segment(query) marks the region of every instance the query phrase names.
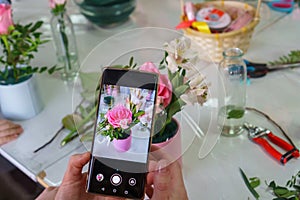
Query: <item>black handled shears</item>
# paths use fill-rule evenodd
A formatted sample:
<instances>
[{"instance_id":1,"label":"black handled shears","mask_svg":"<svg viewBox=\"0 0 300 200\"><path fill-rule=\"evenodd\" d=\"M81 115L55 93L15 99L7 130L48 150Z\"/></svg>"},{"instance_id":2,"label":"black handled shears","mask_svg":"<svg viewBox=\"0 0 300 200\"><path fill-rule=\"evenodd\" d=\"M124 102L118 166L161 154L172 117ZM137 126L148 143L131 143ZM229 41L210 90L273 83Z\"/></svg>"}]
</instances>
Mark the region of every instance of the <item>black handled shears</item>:
<instances>
[{"instance_id":1,"label":"black handled shears","mask_svg":"<svg viewBox=\"0 0 300 200\"><path fill-rule=\"evenodd\" d=\"M264 76L269 72L281 70L293 68L300 67L300 63L283 64L273 65L269 65L266 63L257 63L251 62L247 60L244 60L246 64L247 68L247 76L251 78L259 78Z\"/></svg>"}]
</instances>

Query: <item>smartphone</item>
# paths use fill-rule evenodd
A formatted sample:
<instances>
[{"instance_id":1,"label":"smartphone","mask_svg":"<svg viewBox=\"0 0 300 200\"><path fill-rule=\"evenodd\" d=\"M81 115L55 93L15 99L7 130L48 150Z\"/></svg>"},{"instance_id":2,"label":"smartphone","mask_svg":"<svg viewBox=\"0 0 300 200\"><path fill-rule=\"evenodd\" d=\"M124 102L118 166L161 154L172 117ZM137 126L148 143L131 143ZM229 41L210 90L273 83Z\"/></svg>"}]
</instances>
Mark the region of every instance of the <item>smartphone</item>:
<instances>
[{"instance_id":1,"label":"smartphone","mask_svg":"<svg viewBox=\"0 0 300 200\"><path fill-rule=\"evenodd\" d=\"M112 196L122 197L132 199L143 199L145 192L146 177L148 168L148 158L153 130L154 123L153 118L155 110L158 82L158 75L153 73L143 72L135 70L110 68L106 68L103 72L100 85L100 91L97 103L98 107L91 152L91 157L89 165L86 190L87 192ZM132 119L125 118L131 112ZM118 139L113 136L113 134L119 134Z\"/></svg>"}]
</instances>

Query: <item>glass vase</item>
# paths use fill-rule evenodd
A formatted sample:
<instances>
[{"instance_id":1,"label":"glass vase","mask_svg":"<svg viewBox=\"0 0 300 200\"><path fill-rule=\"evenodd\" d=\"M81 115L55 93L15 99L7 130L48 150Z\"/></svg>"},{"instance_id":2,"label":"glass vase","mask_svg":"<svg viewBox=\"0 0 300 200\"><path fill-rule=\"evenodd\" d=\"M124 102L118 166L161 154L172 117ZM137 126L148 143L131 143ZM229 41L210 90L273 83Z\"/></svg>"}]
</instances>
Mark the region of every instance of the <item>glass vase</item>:
<instances>
[{"instance_id":1,"label":"glass vase","mask_svg":"<svg viewBox=\"0 0 300 200\"><path fill-rule=\"evenodd\" d=\"M66 12L62 12L56 15L52 15L51 23L51 27L54 44L56 50L57 62L57 66L62 68L61 72L61 76L64 81L73 81L78 74L79 68L79 63L78 54L75 35L73 26L72 22L70 18Z\"/></svg>"},{"instance_id":2,"label":"glass vase","mask_svg":"<svg viewBox=\"0 0 300 200\"><path fill-rule=\"evenodd\" d=\"M240 134L243 130L244 119L246 99L246 82L247 76L246 65L243 59L243 52L238 48L231 48L223 51L223 59L219 65L219 95L218 102L219 104L218 121L219 128L221 129L221 134L225 136L235 136Z\"/></svg>"}]
</instances>

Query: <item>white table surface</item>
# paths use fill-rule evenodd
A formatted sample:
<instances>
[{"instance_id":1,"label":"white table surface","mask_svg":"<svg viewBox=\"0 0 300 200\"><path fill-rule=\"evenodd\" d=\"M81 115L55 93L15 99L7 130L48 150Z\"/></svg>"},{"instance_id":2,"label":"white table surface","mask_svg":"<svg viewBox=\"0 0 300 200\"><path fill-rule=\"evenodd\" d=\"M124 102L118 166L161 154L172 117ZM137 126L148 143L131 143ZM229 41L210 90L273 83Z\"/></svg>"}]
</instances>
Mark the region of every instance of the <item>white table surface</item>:
<instances>
[{"instance_id":1,"label":"white table surface","mask_svg":"<svg viewBox=\"0 0 300 200\"><path fill-rule=\"evenodd\" d=\"M299 160L293 159L284 166L274 160L255 144L250 141L245 133L237 137L232 138L220 137L211 151L204 152L205 156L199 159L199 149L204 145L204 135L217 133L210 132L211 118L210 105L194 110L187 110L205 134L197 138L187 118L183 117L182 139L183 145L183 166L184 178L189 198L194 199L254 199L246 187L239 172L239 167L243 169L249 177L257 176L261 178L262 183L258 191L263 199L272 199L269 193L265 191L266 187L264 181L274 180L280 184L284 184L300 169ZM0 147L0 153L7 158L36 182L39 172L45 172L44 182L49 185L59 185L65 171L69 157L73 154L88 151L77 139L60 149L59 142L68 132L63 133L50 145L36 154L32 151L51 138L60 127L62 117L72 112L79 101L78 86L68 87L59 78L46 75L39 75L38 80L45 106L44 110L37 116L29 120L19 122L24 128L24 133L15 141ZM285 71L270 73L265 77L258 79L253 79L247 89L247 106L256 108L265 112L284 128L296 145L300 147L300 136L299 132L300 124L300 97L298 93L300 85L300 70L293 69ZM113 35L136 28L149 27L160 27L173 29L179 21L180 9L179 0L166 0L162 1L156 0L149 1L145 0L138 0L136 9L128 22L118 27L110 29L96 29L88 23L78 12L76 6L70 4L69 9L72 18L75 22L76 33L81 61L85 58L96 45ZM261 21L255 31L251 44L245 57L250 60L260 62L272 61L282 55L286 55L289 51L299 49L300 39L300 12L298 8L288 15L268 10L267 6L263 4L261 10ZM45 35L50 36L49 21L51 17L47 1L20 0L14 2L14 19L21 22L28 22L32 20L41 19L45 21L44 28ZM52 43L48 42L37 54L33 64L40 65L55 65L55 54ZM248 112L246 116L247 120L272 129L276 135L282 136L279 131L261 116ZM202 69L209 81L214 82L214 65ZM103 55L115 54L116 46L103 50ZM121 49L128 46L120 46Z\"/></svg>"}]
</instances>

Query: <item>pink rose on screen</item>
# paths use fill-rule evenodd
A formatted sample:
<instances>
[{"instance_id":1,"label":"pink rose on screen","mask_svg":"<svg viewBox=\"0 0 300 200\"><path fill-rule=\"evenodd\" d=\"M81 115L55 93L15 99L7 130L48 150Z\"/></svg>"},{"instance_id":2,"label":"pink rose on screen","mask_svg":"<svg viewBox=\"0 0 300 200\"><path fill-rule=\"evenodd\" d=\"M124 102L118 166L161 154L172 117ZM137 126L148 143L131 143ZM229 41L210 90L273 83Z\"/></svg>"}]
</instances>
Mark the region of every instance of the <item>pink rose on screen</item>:
<instances>
[{"instance_id":1,"label":"pink rose on screen","mask_svg":"<svg viewBox=\"0 0 300 200\"><path fill-rule=\"evenodd\" d=\"M49 0L49 2L50 8L54 9L56 5L62 5L66 3L66 0Z\"/></svg>"},{"instance_id":2,"label":"pink rose on screen","mask_svg":"<svg viewBox=\"0 0 300 200\"><path fill-rule=\"evenodd\" d=\"M11 25L13 25L12 14L11 5L7 4L0 4L0 35L8 34L8 30Z\"/></svg>"},{"instance_id":3,"label":"pink rose on screen","mask_svg":"<svg viewBox=\"0 0 300 200\"><path fill-rule=\"evenodd\" d=\"M129 128L130 123L131 125L132 119L132 113L129 109L124 106L120 104L114 107L110 110L107 112L106 116L108 120L109 123L115 128L119 128L125 129Z\"/></svg>"},{"instance_id":4,"label":"pink rose on screen","mask_svg":"<svg viewBox=\"0 0 300 200\"><path fill-rule=\"evenodd\" d=\"M172 97L172 85L168 77L168 75L160 74L160 73L157 67L151 62L145 62L139 69L142 71L153 72L159 74L158 92L157 97L158 95L158 101L162 103L164 107L166 107L170 104Z\"/></svg>"}]
</instances>

